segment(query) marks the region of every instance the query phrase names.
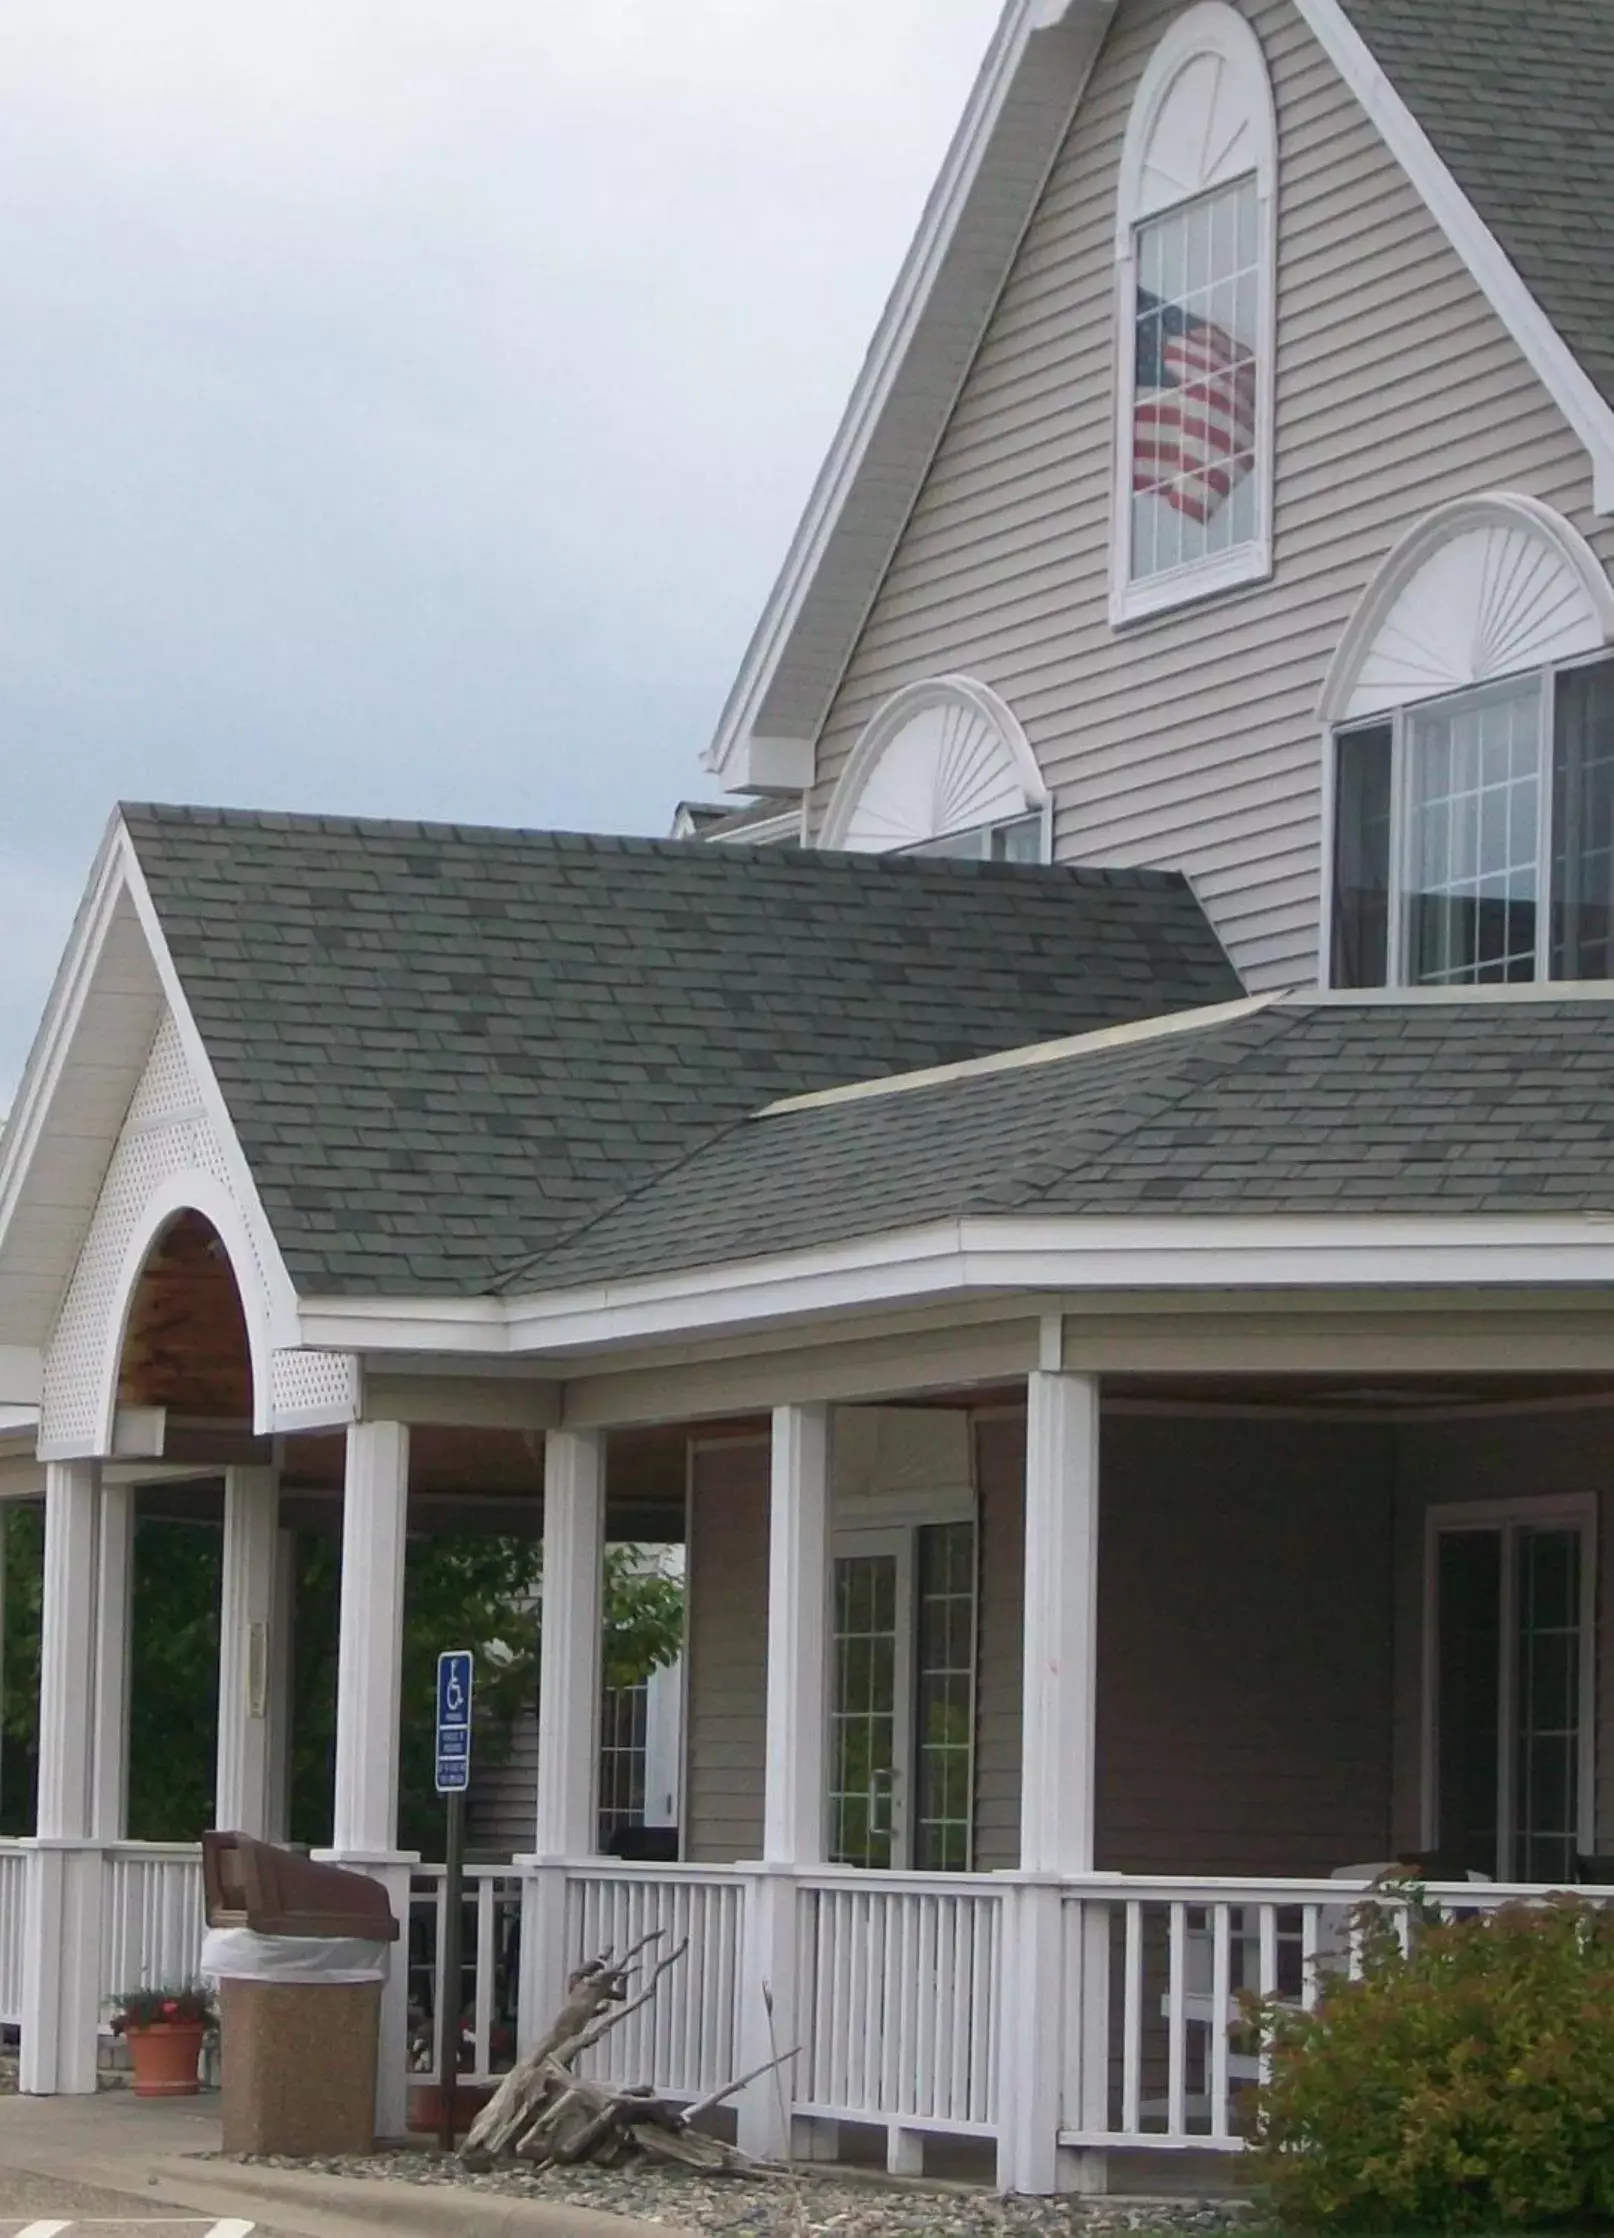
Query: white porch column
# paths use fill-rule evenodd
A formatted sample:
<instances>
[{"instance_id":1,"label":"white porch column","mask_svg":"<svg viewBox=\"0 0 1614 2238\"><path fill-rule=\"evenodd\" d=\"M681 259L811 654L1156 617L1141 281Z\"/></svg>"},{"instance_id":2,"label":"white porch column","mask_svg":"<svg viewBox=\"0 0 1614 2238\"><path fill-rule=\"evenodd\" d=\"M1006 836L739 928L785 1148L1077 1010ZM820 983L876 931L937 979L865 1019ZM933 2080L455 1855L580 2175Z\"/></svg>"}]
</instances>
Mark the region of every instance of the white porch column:
<instances>
[{"instance_id":1,"label":"white porch column","mask_svg":"<svg viewBox=\"0 0 1614 2238\"><path fill-rule=\"evenodd\" d=\"M409 1430L397 1422L356 1423L347 1433L342 1535L333 1842L324 1859L367 1872L385 1885L400 1931L382 2004L377 2097L377 2130L384 2138L404 2135L407 2085L408 1924L411 1866L417 1860L397 1846L402 1634L409 1463Z\"/></svg>"},{"instance_id":2,"label":"white porch column","mask_svg":"<svg viewBox=\"0 0 1614 2238\"><path fill-rule=\"evenodd\" d=\"M102 1844L122 1841L127 1834L131 1623L136 1492L133 1484L103 1484L101 1488L96 1586L91 1832Z\"/></svg>"},{"instance_id":3,"label":"white porch column","mask_svg":"<svg viewBox=\"0 0 1614 2238\"><path fill-rule=\"evenodd\" d=\"M41 1632L38 1802L35 1841L28 1858L24 1933L20 2086L30 2094L94 2093L100 2013L100 1858L91 1830L99 1469L96 1462L76 1461L48 1466Z\"/></svg>"},{"instance_id":4,"label":"white porch column","mask_svg":"<svg viewBox=\"0 0 1614 2238\"><path fill-rule=\"evenodd\" d=\"M351 1856L391 1857L397 1846L402 1637L410 1430L398 1422L365 1422L348 1429L343 1507L333 1833L333 1851Z\"/></svg>"},{"instance_id":5,"label":"white porch column","mask_svg":"<svg viewBox=\"0 0 1614 2238\"><path fill-rule=\"evenodd\" d=\"M279 1843L289 1839L292 1795L295 1649L297 1598L297 1540L295 1530L279 1529L276 1539L273 1605L269 1632L268 1775L269 1813L266 1838Z\"/></svg>"},{"instance_id":6,"label":"white porch column","mask_svg":"<svg viewBox=\"0 0 1614 2238\"><path fill-rule=\"evenodd\" d=\"M574 1859L596 1854L605 1504L605 1442L603 1433L558 1430L547 1434L545 1453L544 1561L540 1667L535 1855L548 1859Z\"/></svg>"},{"instance_id":7,"label":"white porch column","mask_svg":"<svg viewBox=\"0 0 1614 2238\"><path fill-rule=\"evenodd\" d=\"M524 1889L518 2026L523 2045L531 2043L559 2007L567 1976L564 1861L595 1855L598 1849L598 1772L602 1653L606 1448L604 1432L550 1430L545 1441L544 1546L538 1725L537 1791L533 1855L518 1861L528 1868Z\"/></svg>"},{"instance_id":8,"label":"white porch column","mask_svg":"<svg viewBox=\"0 0 1614 2238\"><path fill-rule=\"evenodd\" d=\"M740 2008L741 2066L745 2071L790 2049L797 2041L797 1869L824 1861L830 1552L830 1419L828 1406L815 1404L776 1407L772 1423L764 1825L764 1859L748 1885ZM782 2157L791 2147L787 2110L795 2090L789 2068L749 2087L738 2100L740 2143L759 2156Z\"/></svg>"},{"instance_id":9,"label":"white porch column","mask_svg":"<svg viewBox=\"0 0 1614 2238\"><path fill-rule=\"evenodd\" d=\"M275 1590L278 1543L278 1475L273 1468L241 1467L225 1471L215 1825L267 1839L277 1814L273 1792L271 1715L275 1653Z\"/></svg>"},{"instance_id":10,"label":"white porch column","mask_svg":"<svg viewBox=\"0 0 1614 2238\"><path fill-rule=\"evenodd\" d=\"M1021 1870L1083 1875L1093 1870L1100 1393L1096 1377L1039 1371L1029 1377L1025 1511Z\"/></svg>"},{"instance_id":11,"label":"white porch column","mask_svg":"<svg viewBox=\"0 0 1614 2238\"><path fill-rule=\"evenodd\" d=\"M1021 1869L1007 1902L1001 2035L1005 2053L1004 2121L1000 2139L1000 2187L1028 2194L1104 2188L1104 2155L1061 2153L1062 2085L1066 2071L1080 2072L1083 2111L1108 2042L1108 1909L1095 1905L1081 1923L1080 1966L1070 1965L1063 1879L1093 1873L1100 1391L1096 1378L1043 1369L1028 1378L1025 1504ZM1068 2012L1064 1985L1074 1977L1082 1983L1078 2012ZM1066 2029L1075 2029L1082 2041L1068 2045Z\"/></svg>"}]
</instances>

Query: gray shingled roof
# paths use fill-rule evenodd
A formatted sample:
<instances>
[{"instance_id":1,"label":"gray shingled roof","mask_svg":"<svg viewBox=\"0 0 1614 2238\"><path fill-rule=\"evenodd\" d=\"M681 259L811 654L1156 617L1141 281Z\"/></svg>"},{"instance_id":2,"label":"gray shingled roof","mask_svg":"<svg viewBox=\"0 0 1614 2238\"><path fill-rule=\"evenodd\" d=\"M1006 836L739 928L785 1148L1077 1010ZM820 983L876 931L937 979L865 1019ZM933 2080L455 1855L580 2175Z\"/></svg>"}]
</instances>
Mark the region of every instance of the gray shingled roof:
<instances>
[{"instance_id":1,"label":"gray shingled roof","mask_svg":"<svg viewBox=\"0 0 1614 2238\"><path fill-rule=\"evenodd\" d=\"M1343 0L1345 11L1532 293L1605 398L1614 403L1614 9L1609 0L1552 0L1545 7L1518 0Z\"/></svg>"},{"instance_id":2,"label":"gray shingled roof","mask_svg":"<svg viewBox=\"0 0 1614 2238\"><path fill-rule=\"evenodd\" d=\"M1293 998L1224 1021L957 1080L751 1118L527 1271L517 1286L537 1291L762 1256L970 1215L1614 1212L1614 1004L1606 1000L1353 1005Z\"/></svg>"},{"instance_id":3,"label":"gray shingled roof","mask_svg":"<svg viewBox=\"0 0 1614 2238\"><path fill-rule=\"evenodd\" d=\"M775 1097L950 1061L1236 995L1239 985L1185 881L1173 874L1027 867L133 806L123 812L183 985L293 1279L303 1293L478 1292L512 1264L540 1253L723 1127Z\"/></svg>"}]
</instances>

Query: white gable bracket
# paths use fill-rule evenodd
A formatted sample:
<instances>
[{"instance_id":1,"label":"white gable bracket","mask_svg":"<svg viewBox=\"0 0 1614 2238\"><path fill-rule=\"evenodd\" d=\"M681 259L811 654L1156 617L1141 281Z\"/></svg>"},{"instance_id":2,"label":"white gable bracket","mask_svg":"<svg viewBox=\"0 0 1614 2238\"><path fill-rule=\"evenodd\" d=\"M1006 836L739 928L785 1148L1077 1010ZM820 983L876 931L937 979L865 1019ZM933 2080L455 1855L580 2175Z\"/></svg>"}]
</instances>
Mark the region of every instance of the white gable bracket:
<instances>
[{"instance_id":1,"label":"white gable bracket","mask_svg":"<svg viewBox=\"0 0 1614 2238\"><path fill-rule=\"evenodd\" d=\"M1614 411L1582 367L1475 208L1337 0L1295 0L1298 11L1380 133L1451 244L1585 448L1593 469L1594 507L1599 515L1614 516Z\"/></svg>"}]
</instances>

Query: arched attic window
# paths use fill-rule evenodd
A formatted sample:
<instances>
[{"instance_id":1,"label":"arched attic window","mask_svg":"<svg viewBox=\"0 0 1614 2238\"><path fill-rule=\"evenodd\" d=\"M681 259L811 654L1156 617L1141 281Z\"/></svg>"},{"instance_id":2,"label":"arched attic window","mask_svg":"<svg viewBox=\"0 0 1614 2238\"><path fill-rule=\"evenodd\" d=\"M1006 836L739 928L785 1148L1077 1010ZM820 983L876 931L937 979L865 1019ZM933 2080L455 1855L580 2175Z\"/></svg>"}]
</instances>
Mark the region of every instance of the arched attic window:
<instances>
[{"instance_id":1,"label":"arched attic window","mask_svg":"<svg viewBox=\"0 0 1614 2238\"><path fill-rule=\"evenodd\" d=\"M1593 550L1566 520L1533 499L1499 493L1444 506L1418 526L1383 565L1343 636L1323 691L1328 815L1327 976L1336 987L1443 986L1614 977L1614 641L1614 591Z\"/></svg>"},{"instance_id":2,"label":"arched attic window","mask_svg":"<svg viewBox=\"0 0 1614 2238\"><path fill-rule=\"evenodd\" d=\"M818 840L822 848L875 852L902 852L1038 862L1049 859L1049 797L1033 752L1012 711L994 691L966 677L946 677L906 687L887 702L858 739L832 797Z\"/></svg>"},{"instance_id":3,"label":"arched attic window","mask_svg":"<svg viewBox=\"0 0 1614 2238\"><path fill-rule=\"evenodd\" d=\"M1154 51L1136 95L1123 148L1118 199L1117 486L1115 493L1111 609L1116 625L1268 575L1271 566L1277 137L1271 86L1261 45L1245 18L1223 0L1203 0L1174 22Z\"/></svg>"}]
</instances>

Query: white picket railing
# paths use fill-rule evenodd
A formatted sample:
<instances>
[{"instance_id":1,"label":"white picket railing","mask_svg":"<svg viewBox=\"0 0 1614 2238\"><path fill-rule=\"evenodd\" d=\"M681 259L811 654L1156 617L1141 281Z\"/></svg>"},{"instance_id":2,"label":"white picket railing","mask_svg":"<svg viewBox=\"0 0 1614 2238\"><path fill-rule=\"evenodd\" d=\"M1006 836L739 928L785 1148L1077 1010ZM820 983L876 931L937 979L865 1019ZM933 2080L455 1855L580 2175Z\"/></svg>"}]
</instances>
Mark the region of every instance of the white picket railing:
<instances>
[{"instance_id":1,"label":"white picket railing","mask_svg":"<svg viewBox=\"0 0 1614 2238\"><path fill-rule=\"evenodd\" d=\"M620 1955L649 1934L660 1932L646 1959L668 1955L687 1942L685 1957L663 1977L652 2003L623 2020L585 2060L583 2072L620 2084L648 2083L667 2096L692 2100L733 2080L737 2071L738 1998L745 1885L741 1875L697 1867L637 1866L614 1863L567 1868L565 1943L568 1970L608 1950Z\"/></svg>"},{"instance_id":2,"label":"white picket railing","mask_svg":"<svg viewBox=\"0 0 1614 2238\"><path fill-rule=\"evenodd\" d=\"M1245 1992L1309 2009L1330 1974L1353 1970L1360 1963L1353 1917L1364 1900L1383 1906L1406 1935L1406 1898L1361 1882L1146 1880L1129 1878L1069 1889L1064 1899L1064 2070L1060 2143L1071 2146L1238 2151L1250 2128L1251 2095L1262 2074L1258 2045L1239 2003ZM1467 1883L1428 1890L1428 1898L1449 1917L1542 1898L1543 1889Z\"/></svg>"},{"instance_id":3,"label":"white picket railing","mask_svg":"<svg viewBox=\"0 0 1614 2238\"><path fill-rule=\"evenodd\" d=\"M26 1853L20 1844L0 1840L0 2025L16 2026L21 2023Z\"/></svg>"},{"instance_id":4,"label":"white picket railing","mask_svg":"<svg viewBox=\"0 0 1614 2238\"><path fill-rule=\"evenodd\" d=\"M101 1983L105 1999L136 1986L165 1986L191 1981L197 1974L205 1925L201 1856L199 1845L122 1843L107 1848L103 1857Z\"/></svg>"},{"instance_id":5,"label":"white picket railing","mask_svg":"<svg viewBox=\"0 0 1614 2238\"><path fill-rule=\"evenodd\" d=\"M949 1876L812 1874L801 1881L797 2012L804 2050L796 2068L796 2112L816 2118L856 2120L955 2134L993 2134L998 2119L998 2050L1003 1938L1003 1897L986 1882Z\"/></svg>"},{"instance_id":6,"label":"white picket railing","mask_svg":"<svg viewBox=\"0 0 1614 2238\"><path fill-rule=\"evenodd\" d=\"M462 2014L469 2012L473 2059L463 2078L472 2084L487 2083L509 2070L515 2059L522 1878L506 1865L467 1865L462 1936ZM446 1869L441 1865L418 1867L413 1877L410 1904L410 2065L413 2073L437 2075L440 2047L435 2017L442 2011Z\"/></svg>"}]
</instances>

